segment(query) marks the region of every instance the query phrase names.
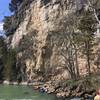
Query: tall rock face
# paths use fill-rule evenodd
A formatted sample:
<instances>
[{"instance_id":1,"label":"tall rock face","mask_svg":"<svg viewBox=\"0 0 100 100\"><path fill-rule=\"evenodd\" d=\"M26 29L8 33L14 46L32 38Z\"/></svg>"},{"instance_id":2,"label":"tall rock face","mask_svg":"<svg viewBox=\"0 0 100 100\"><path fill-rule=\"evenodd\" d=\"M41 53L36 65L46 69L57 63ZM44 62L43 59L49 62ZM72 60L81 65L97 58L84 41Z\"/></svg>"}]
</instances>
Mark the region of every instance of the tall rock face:
<instances>
[{"instance_id":1,"label":"tall rock face","mask_svg":"<svg viewBox=\"0 0 100 100\"><path fill-rule=\"evenodd\" d=\"M34 0L30 5L30 6L25 12L25 17L17 29L12 37L10 45L12 48L16 48L18 52L17 57L17 61L16 65L20 70L21 75L23 76L23 80L28 79L32 80L33 79L37 78L37 76L40 76L41 80L45 75L45 79L48 79L48 76L51 76L51 79L62 80L67 78L70 77L65 67L64 65L63 67L64 60L63 56L60 53L61 47L60 42L62 37L65 37L59 32L58 31L59 29L62 30L62 22L63 18L65 18L70 19L72 15L74 15L81 16L82 12L86 9L84 6L87 2L84 0ZM80 70L83 68L84 69L85 66L83 66L85 62L83 58L82 64L81 62L80 64L82 67ZM84 70L82 70L84 74L85 70Z\"/></svg>"}]
</instances>

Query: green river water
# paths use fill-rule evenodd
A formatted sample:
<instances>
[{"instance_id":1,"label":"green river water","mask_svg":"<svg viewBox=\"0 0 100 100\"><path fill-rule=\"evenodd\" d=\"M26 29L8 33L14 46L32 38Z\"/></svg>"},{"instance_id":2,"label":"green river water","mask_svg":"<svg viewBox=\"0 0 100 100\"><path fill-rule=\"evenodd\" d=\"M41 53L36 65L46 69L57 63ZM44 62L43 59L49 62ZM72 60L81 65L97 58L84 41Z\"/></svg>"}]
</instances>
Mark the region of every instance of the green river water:
<instances>
[{"instance_id":1,"label":"green river water","mask_svg":"<svg viewBox=\"0 0 100 100\"><path fill-rule=\"evenodd\" d=\"M25 86L21 86L7 85L0 85L0 100L57 100L55 96L46 94L47 93L40 93L36 91L35 92L32 88Z\"/></svg>"}]
</instances>

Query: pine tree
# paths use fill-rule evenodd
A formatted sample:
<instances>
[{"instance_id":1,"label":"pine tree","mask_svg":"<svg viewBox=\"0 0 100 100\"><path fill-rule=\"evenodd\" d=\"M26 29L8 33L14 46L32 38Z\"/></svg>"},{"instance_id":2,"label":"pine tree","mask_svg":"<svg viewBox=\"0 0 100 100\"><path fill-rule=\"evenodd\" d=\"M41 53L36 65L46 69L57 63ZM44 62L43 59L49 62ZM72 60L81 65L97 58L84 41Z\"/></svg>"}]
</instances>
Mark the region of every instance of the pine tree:
<instances>
[{"instance_id":1,"label":"pine tree","mask_svg":"<svg viewBox=\"0 0 100 100\"><path fill-rule=\"evenodd\" d=\"M11 3L9 4L9 8L11 12L16 12L18 8L23 1L24 0L11 0Z\"/></svg>"}]
</instances>

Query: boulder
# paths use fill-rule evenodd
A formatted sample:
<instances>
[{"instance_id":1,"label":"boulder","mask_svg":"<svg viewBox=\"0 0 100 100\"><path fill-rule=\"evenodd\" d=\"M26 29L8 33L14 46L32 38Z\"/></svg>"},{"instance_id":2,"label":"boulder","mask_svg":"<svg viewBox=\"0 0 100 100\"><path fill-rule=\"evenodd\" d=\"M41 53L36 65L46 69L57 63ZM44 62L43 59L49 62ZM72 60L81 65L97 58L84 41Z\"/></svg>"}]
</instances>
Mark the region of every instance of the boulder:
<instances>
[{"instance_id":1,"label":"boulder","mask_svg":"<svg viewBox=\"0 0 100 100\"><path fill-rule=\"evenodd\" d=\"M54 93L55 92L55 88L53 86L48 88L48 92L46 93Z\"/></svg>"}]
</instances>

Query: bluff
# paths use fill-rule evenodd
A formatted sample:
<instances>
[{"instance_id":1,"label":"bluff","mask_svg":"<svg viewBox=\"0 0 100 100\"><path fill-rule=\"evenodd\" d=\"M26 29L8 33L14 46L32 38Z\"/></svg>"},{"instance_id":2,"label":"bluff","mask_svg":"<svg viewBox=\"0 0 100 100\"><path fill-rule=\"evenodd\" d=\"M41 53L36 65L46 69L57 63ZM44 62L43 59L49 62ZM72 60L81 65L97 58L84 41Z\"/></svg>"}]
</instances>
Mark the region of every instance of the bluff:
<instances>
[{"instance_id":1,"label":"bluff","mask_svg":"<svg viewBox=\"0 0 100 100\"><path fill-rule=\"evenodd\" d=\"M11 17L7 17L8 22L7 31L10 35L6 39L5 41L7 45L8 60L6 65L6 69L8 72L7 76L16 76L12 78L20 81L24 81L31 82L37 86L34 88L42 88L46 89L48 93L55 93L59 96L65 97L74 96L82 96L80 97L94 96L95 88L99 86L97 83L100 83L100 80L98 76L100 72L100 45L99 41L100 35L99 36L100 29L98 21L100 20L100 0L32 0L23 0L16 12ZM41 84L33 82L45 82ZM12 65L13 67L8 68L8 64L10 66ZM89 76L94 75L91 79ZM67 80L71 78L74 80ZM84 80L84 76L86 76L85 78Z\"/></svg>"},{"instance_id":2,"label":"bluff","mask_svg":"<svg viewBox=\"0 0 100 100\"><path fill-rule=\"evenodd\" d=\"M65 50L62 55L62 52L66 47L63 41L63 40L68 40L68 38L66 39L66 35L65 35L61 33L71 34L73 30L77 33L82 33L81 31L76 28L76 24L83 15L84 11L85 13L89 7L87 0L34 0L27 6L22 9L20 7L17 14L23 14L24 16L23 18L19 17L21 21L17 28L14 32L14 34L10 36L6 39L6 42L9 48L15 49L17 50L16 61L16 68L18 69L23 81L28 80L39 80L43 81L54 80L61 81L67 79L71 77L67 68L66 67L68 63L66 63L66 54ZM86 58L79 53L78 52L78 57L77 62L78 60L79 71L80 75L85 75L87 74L87 70L86 66L87 66ZM96 72L97 68L95 64L94 65L95 58L93 58L91 69L92 72ZM100 3L93 2L93 4L96 4L97 9L99 9L99 5ZM99 45L94 51L95 53L100 50L99 49ZM75 28L72 30L67 30L67 28L71 28L70 27ZM72 68L77 65L75 62L73 66L72 64ZM76 67L75 69L72 74L75 74L76 70ZM75 21L75 23L72 22ZM72 17L75 16L74 18Z\"/></svg>"}]
</instances>

